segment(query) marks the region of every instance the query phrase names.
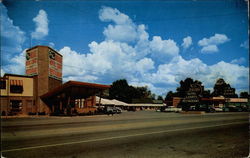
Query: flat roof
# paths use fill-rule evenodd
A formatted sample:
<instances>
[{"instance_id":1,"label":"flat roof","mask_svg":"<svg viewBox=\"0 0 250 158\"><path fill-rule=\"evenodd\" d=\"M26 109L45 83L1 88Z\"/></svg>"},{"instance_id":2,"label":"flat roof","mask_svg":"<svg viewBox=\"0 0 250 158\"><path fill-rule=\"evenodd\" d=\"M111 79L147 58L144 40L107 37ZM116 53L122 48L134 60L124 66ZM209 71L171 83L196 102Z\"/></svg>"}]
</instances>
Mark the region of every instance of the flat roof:
<instances>
[{"instance_id":1,"label":"flat roof","mask_svg":"<svg viewBox=\"0 0 250 158\"><path fill-rule=\"evenodd\" d=\"M21 77L33 78L33 76L23 75L15 74L5 73L3 77L4 79L6 76L10 76Z\"/></svg>"},{"instance_id":2,"label":"flat roof","mask_svg":"<svg viewBox=\"0 0 250 158\"><path fill-rule=\"evenodd\" d=\"M38 46L34 46L26 50L26 52L36 48L41 47L48 48L54 51L59 55L62 56L59 52L58 54L58 51L48 46L40 45L36 45Z\"/></svg>"},{"instance_id":3,"label":"flat roof","mask_svg":"<svg viewBox=\"0 0 250 158\"><path fill-rule=\"evenodd\" d=\"M89 95L90 96L94 93L96 93L96 91L92 91L88 90L85 89L100 90L104 90L110 88L110 85L105 85L101 84L91 83L76 81L69 81L55 88L41 96L39 96L43 99L49 98L57 95L61 93L68 92L70 91L71 89L70 94L72 97L81 96L85 96ZM77 86L77 89L75 90L72 88L76 88Z\"/></svg>"}]
</instances>

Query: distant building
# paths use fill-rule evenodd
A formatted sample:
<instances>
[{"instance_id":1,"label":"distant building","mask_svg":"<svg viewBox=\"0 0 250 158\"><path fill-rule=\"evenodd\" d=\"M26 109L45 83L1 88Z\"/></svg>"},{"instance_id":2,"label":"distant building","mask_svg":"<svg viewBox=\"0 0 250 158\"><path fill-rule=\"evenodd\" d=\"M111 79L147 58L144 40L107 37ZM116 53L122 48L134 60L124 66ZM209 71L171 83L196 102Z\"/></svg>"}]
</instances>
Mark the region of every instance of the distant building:
<instances>
[{"instance_id":1,"label":"distant building","mask_svg":"<svg viewBox=\"0 0 250 158\"><path fill-rule=\"evenodd\" d=\"M179 97L173 97L172 100L168 100L166 101L166 105L169 106L180 107L181 105L181 101L182 103L183 98Z\"/></svg>"}]
</instances>

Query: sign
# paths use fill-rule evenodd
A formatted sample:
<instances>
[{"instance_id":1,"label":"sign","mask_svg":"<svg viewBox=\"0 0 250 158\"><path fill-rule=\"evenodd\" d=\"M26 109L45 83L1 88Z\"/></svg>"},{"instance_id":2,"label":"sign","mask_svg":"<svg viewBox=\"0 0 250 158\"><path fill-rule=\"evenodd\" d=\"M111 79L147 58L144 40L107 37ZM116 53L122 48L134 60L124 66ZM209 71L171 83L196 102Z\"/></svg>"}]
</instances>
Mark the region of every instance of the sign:
<instances>
[{"instance_id":1,"label":"sign","mask_svg":"<svg viewBox=\"0 0 250 158\"><path fill-rule=\"evenodd\" d=\"M200 96L204 88L201 84L202 83L193 83L195 84L191 84L189 89L186 93L186 96L183 100L183 102L188 103L195 103L199 102L199 94Z\"/></svg>"}]
</instances>

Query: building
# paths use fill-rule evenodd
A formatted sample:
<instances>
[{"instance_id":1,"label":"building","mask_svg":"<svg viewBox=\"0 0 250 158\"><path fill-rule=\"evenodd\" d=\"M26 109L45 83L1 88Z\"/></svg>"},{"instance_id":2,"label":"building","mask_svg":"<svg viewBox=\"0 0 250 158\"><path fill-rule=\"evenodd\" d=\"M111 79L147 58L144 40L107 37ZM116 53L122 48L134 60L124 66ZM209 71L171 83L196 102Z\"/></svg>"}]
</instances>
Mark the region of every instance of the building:
<instances>
[{"instance_id":1,"label":"building","mask_svg":"<svg viewBox=\"0 0 250 158\"><path fill-rule=\"evenodd\" d=\"M31 114L71 114L75 111L82 113L93 112L95 109L95 94L102 94L103 91L109 88L109 85L104 85L74 81L70 81L63 84L62 83L63 56L53 49L47 46L36 46L31 48L26 51L26 60L25 64L26 74L24 75L6 74L0 78L0 87L1 93L0 97L1 105L1 111L2 115Z\"/></svg>"},{"instance_id":2,"label":"building","mask_svg":"<svg viewBox=\"0 0 250 158\"><path fill-rule=\"evenodd\" d=\"M111 87L108 85L106 85L90 83L74 81L69 81L57 87L46 93L40 97L42 100L48 107L51 111L51 114L56 115L74 115L88 113L95 113L97 109L95 106L96 104L96 94L98 94L101 96L104 91Z\"/></svg>"},{"instance_id":3,"label":"building","mask_svg":"<svg viewBox=\"0 0 250 158\"><path fill-rule=\"evenodd\" d=\"M34 88L33 86L34 82L33 77L29 76L22 75L6 74L0 80L0 88L1 100L0 98L1 104L1 111L2 115L7 115L5 114L13 115L26 113L34 113L37 111L37 107L33 105L35 104L34 99L35 101L34 94Z\"/></svg>"},{"instance_id":4,"label":"building","mask_svg":"<svg viewBox=\"0 0 250 158\"><path fill-rule=\"evenodd\" d=\"M183 99L184 98L178 97L172 97L172 99L170 100L165 101L167 106L171 106L176 107L176 108L182 106L180 105Z\"/></svg>"},{"instance_id":5,"label":"building","mask_svg":"<svg viewBox=\"0 0 250 158\"><path fill-rule=\"evenodd\" d=\"M34 100L35 106L39 109L37 109L39 113L50 113L50 110L46 104L41 101L40 96L46 93L56 87L60 86L62 83L62 63L63 57L56 51L49 47L45 46L36 46L31 48L26 51L26 75L31 76L33 77L34 87Z\"/></svg>"}]
</instances>

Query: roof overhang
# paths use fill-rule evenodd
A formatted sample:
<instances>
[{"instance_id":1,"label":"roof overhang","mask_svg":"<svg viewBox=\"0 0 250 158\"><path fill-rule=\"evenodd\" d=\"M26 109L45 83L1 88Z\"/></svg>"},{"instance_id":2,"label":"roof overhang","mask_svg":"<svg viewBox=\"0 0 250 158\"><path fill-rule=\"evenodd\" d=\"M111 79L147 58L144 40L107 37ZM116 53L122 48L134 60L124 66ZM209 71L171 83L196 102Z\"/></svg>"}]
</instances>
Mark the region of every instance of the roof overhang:
<instances>
[{"instance_id":1,"label":"roof overhang","mask_svg":"<svg viewBox=\"0 0 250 158\"><path fill-rule=\"evenodd\" d=\"M87 98L94 95L98 94L98 93L110 88L110 85L104 85L100 84L90 83L75 81L69 81L67 82L56 88L55 88L41 96L39 97L45 102L49 100L58 98L59 97L65 96L77 99L83 98Z\"/></svg>"}]
</instances>

